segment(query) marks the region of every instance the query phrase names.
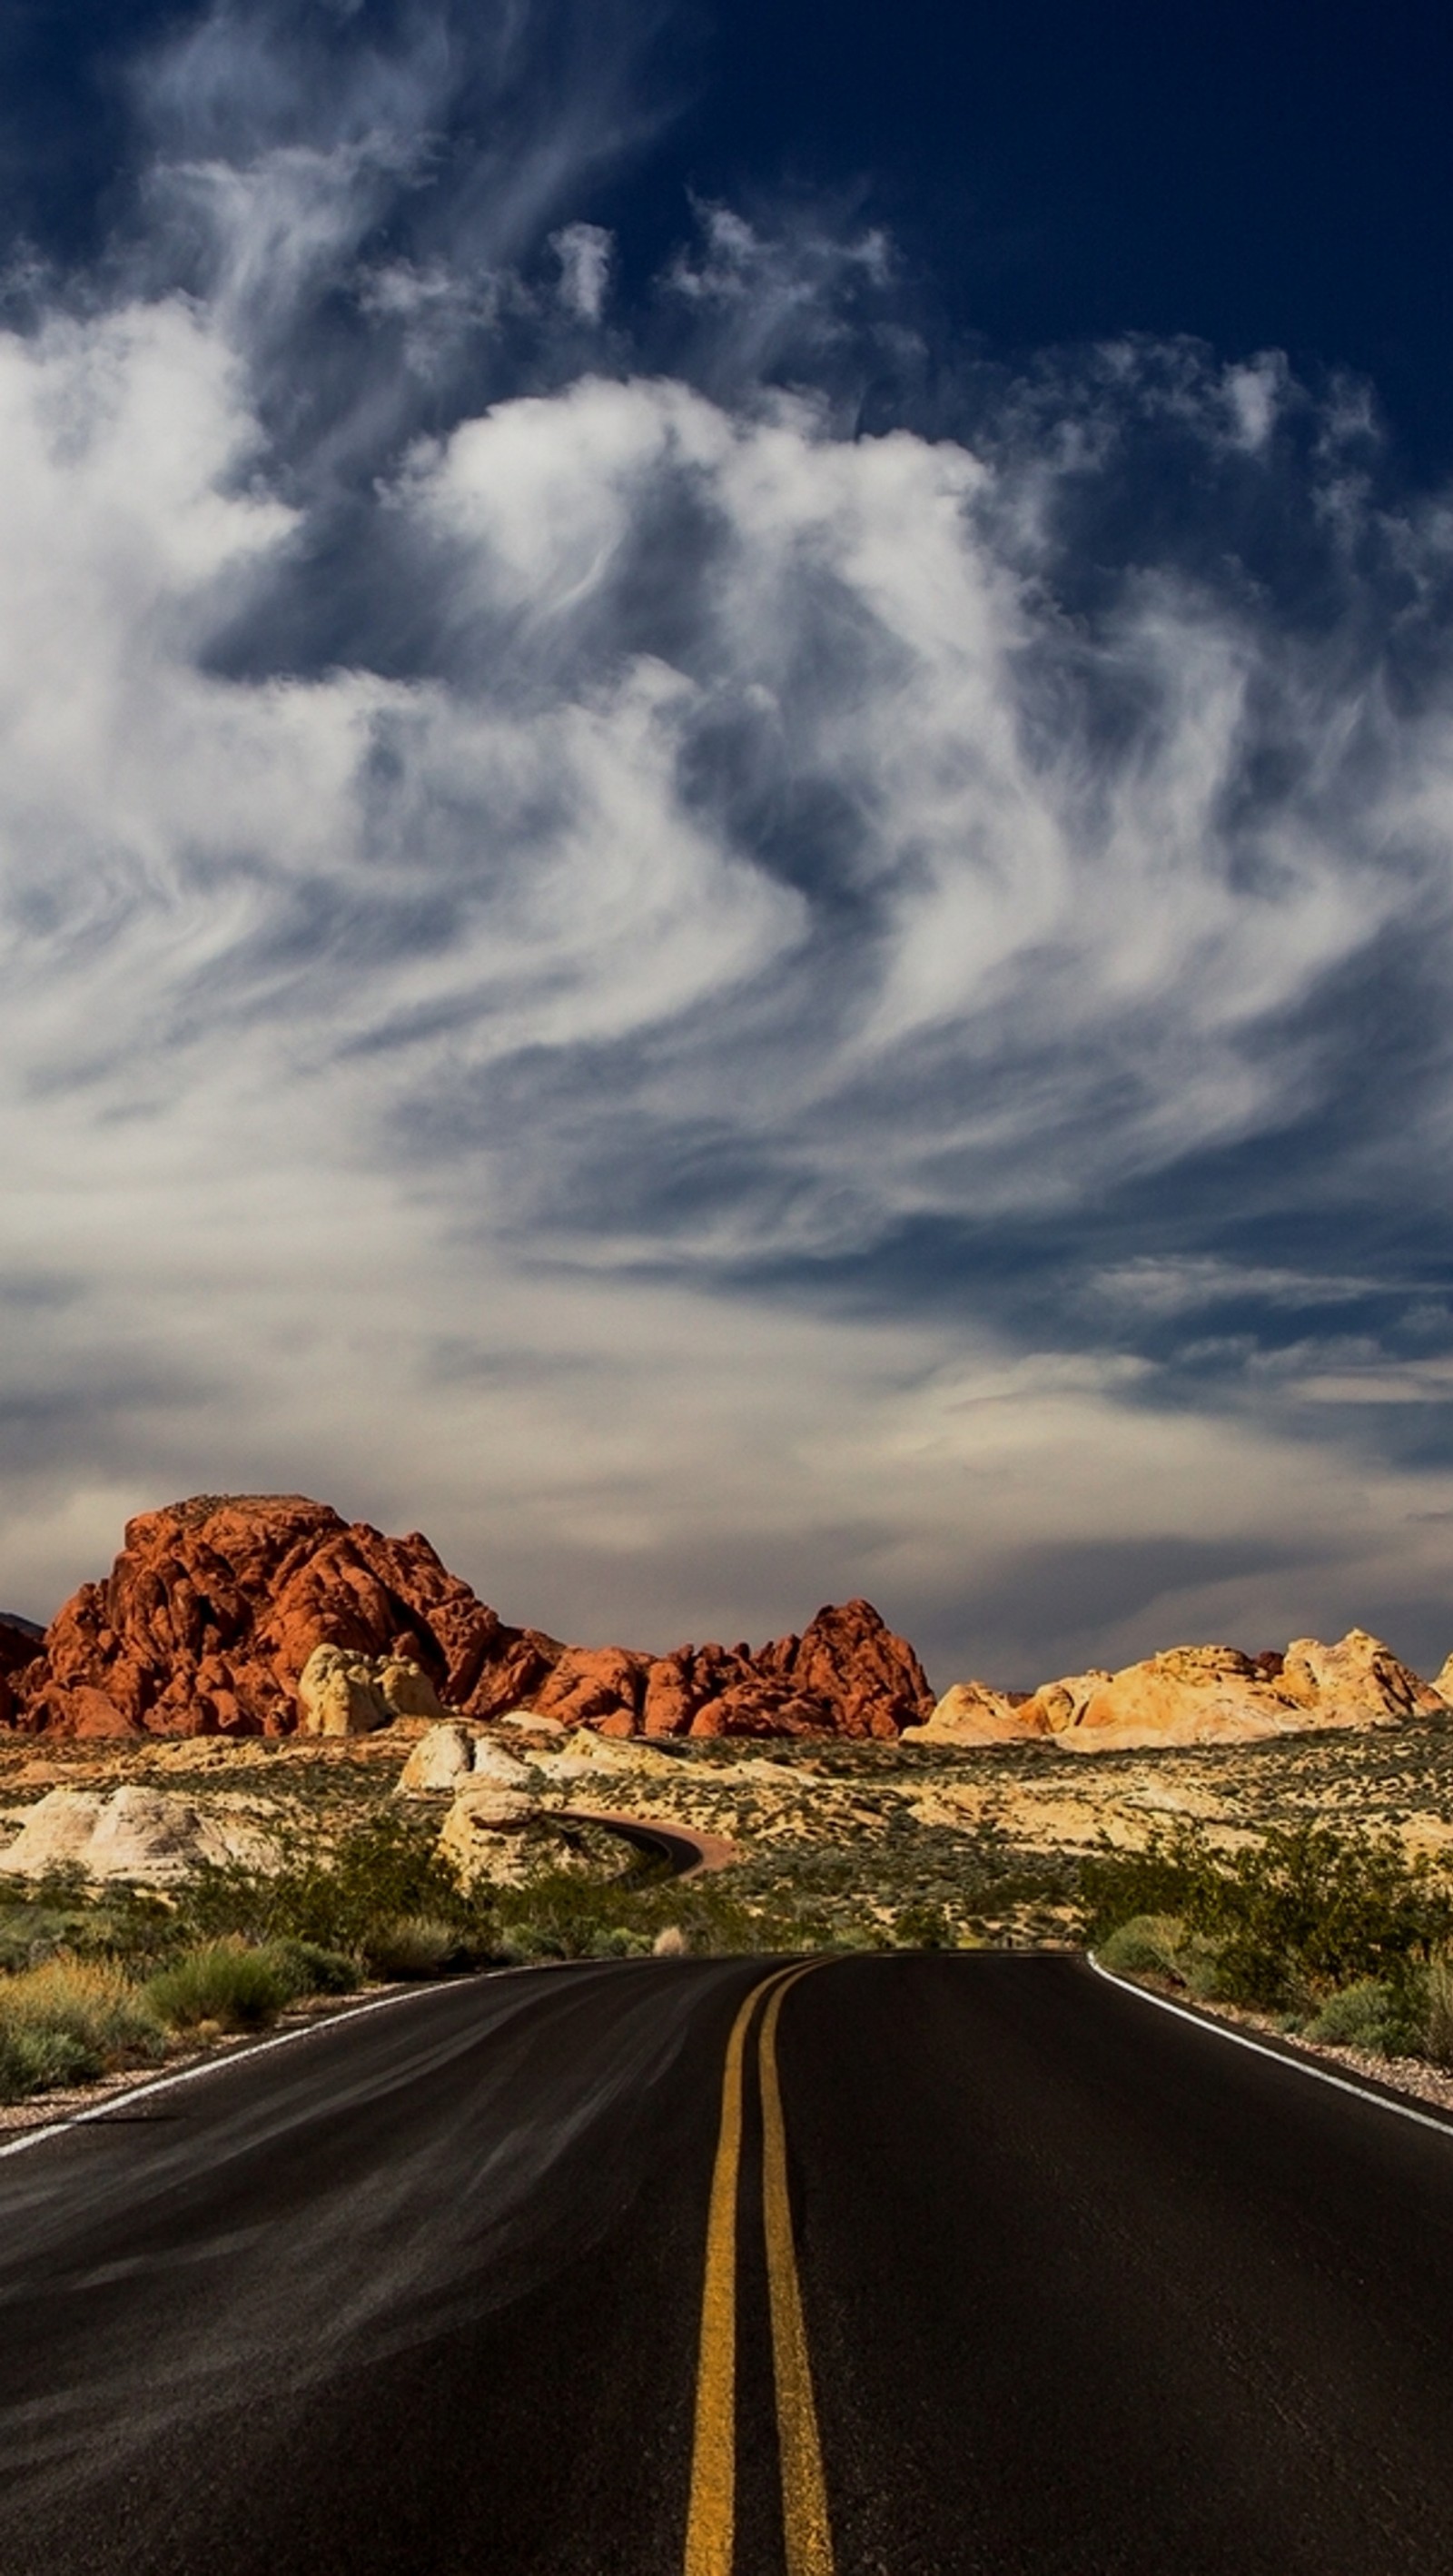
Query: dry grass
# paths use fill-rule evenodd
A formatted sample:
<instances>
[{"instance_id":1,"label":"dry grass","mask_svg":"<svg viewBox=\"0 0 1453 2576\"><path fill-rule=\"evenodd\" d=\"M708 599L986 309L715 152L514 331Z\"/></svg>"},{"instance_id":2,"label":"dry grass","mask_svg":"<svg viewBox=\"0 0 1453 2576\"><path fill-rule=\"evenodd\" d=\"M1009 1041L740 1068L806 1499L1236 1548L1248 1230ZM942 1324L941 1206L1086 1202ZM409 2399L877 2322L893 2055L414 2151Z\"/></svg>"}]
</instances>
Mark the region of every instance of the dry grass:
<instances>
[{"instance_id":1,"label":"dry grass","mask_svg":"<svg viewBox=\"0 0 1453 2576\"><path fill-rule=\"evenodd\" d=\"M114 1962L60 1957L0 1981L0 2099L14 2100L58 2084L84 2081L125 2066L154 2060L165 2052L165 2035L158 2015L126 1972Z\"/></svg>"}]
</instances>

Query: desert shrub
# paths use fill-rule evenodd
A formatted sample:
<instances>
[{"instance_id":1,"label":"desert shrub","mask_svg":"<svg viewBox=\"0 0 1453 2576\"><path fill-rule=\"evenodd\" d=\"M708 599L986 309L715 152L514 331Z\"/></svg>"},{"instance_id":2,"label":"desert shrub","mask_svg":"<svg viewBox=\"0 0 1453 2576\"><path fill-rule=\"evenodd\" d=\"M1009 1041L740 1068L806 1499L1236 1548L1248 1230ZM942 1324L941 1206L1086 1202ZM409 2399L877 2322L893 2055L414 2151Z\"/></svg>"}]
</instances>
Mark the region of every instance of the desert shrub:
<instances>
[{"instance_id":1,"label":"desert shrub","mask_svg":"<svg viewBox=\"0 0 1453 2576\"><path fill-rule=\"evenodd\" d=\"M194 1950L152 1977L144 1991L154 2011L169 2027L186 2030L207 2022L229 2030L256 2028L270 2023L299 1990L290 1980L285 1956L267 1947L249 1947L237 1940L222 1940Z\"/></svg>"},{"instance_id":2,"label":"desert shrub","mask_svg":"<svg viewBox=\"0 0 1453 2576\"><path fill-rule=\"evenodd\" d=\"M496 1890L502 1955L520 1962L640 1955L649 1952L658 1933L670 1928L695 1952L705 1955L780 1953L823 1946L834 1938L827 1918L814 1907L793 1907L779 1898L756 1907L716 1877L643 1883L591 1881L569 1871L544 1870L517 1885Z\"/></svg>"},{"instance_id":3,"label":"desert shrub","mask_svg":"<svg viewBox=\"0 0 1453 2576\"><path fill-rule=\"evenodd\" d=\"M689 1955L691 1946L687 1936L679 1924L673 1923L664 1926L659 1930L651 1944L652 1954L658 1957L681 1957Z\"/></svg>"},{"instance_id":4,"label":"desert shrub","mask_svg":"<svg viewBox=\"0 0 1453 2576\"><path fill-rule=\"evenodd\" d=\"M1134 1920L1174 1918L1185 1921L1204 1912L1219 1866L1202 1838L1192 1827L1180 1826L1171 1832L1154 1834L1142 1851L1121 1851L1104 1840L1080 1870L1080 1896L1085 1936L1098 1953L1112 1932Z\"/></svg>"},{"instance_id":5,"label":"desert shrub","mask_svg":"<svg viewBox=\"0 0 1453 2576\"><path fill-rule=\"evenodd\" d=\"M1259 1845L1236 1854L1204 1910L1203 1927L1216 1942L1222 1989L1230 1998L1270 2005L1320 2000L1332 1992L1370 1980L1402 1984L1453 1926L1453 1907L1424 1860L1410 1860L1397 1838L1360 1831L1344 1834L1315 1823L1271 1830Z\"/></svg>"},{"instance_id":6,"label":"desert shrub","mask_svg":"<svg viewBox=\"0 0 1453 2576\"><path fill-rule=\"evenodd\" d=\"M1394 1989L1387 1981L1367 1977L1331 1994L1311 2021L1304 2025L1303 2035L1313 2040L1354 2047L1367 2051L1385 2053L1393 2043L1399 2003Z\"/></svg>"},{"instance_id":7,"label":"desert shrub","mask_svg":"<svg viewBox=\"0 0 1453 2576\"><path fill-rule=\"evenodd\" d=\"M1186 1936L1186 1926L1179 1916L1144 1914L1132 1918L1107 1935L1097 1946L1096 1957L1111 1972L1133 1977L1153 1974L1183 1984L1182 1949Z\"/></svg>"},{"instance_id":8,"label":"desert shrub","mask_svg":"<svg viewBox=\"0 0 1453 2576\"><path fill-rule=\"evenodd\" d=\"M290 1996L349 1993L359 1985L359 1970L353 1959L343 1953L309 1941L285 1937L269 1943L266 1950L289 1985Z\"/></svg>"},{"instance_id":9,"label":"desert shrub","mask_svg":"<svg viewBox=\"0 0 1453 2576\"><path fill-rule=\"evenodd\" d=\"M330 1851L296 1850L275 1873L234 1865L197 1871L183 1894L180 1908L192 1940L239 1934L255 1943L286 1938L362 1957L375 1934L401 1919L427 1916L450 1925L470 1958L488 1952L495 1924L489 1892L472 1893L462 1889L448 1861L437 1851L437 1822L391 1811L350 1828Z\"/></svg>"},{"instance_id":10,"label":"desert shrub","mask_svg":"<svg viewBox=\"0 0 1453 2576\"><path fill-rule=\"evenodd\" d=\"M653 1944L648 1934L626 1925L602 1927L593 1941L591 1955L606 1958L640 1957L651 1954Z\"/></svg>"},{"instance_id":11,"label":"desert shrub","mask_svg":"<svg viewBox=\"0 0 1453 2576\"><path fill-rule=\"evenodd\" d=\"M1453 1933L1453 1897L1422 1859L1411 1859L1396 1837L1305 1822L1269 1830L1258 1843L1229 1856L1218 1855L1190 1826L1154 1840L1138 1855L1104 1850L1086 1865L1082 1882L1085 1928L1099 1944L1120 1926L1145 1915L1177 1915L1198 1941L1205 1992L1254 2006L1314 2011L1333 1993L1371 1978L1408 1991L1437 1946Z\"/></svg>"},{"instance_id":12,"label":"desert shrub","mask_svg":"<svg viewBox=\"0 0 1453 2576\"><path fill-rule=\"evenodd\" d=\"M43 2091L84 2081L102 2071L93 2053L70 2032L47 2027L0 2027L0 2102L16 2102Z\"/></svg>"},{"instance_id":13,"label":"desert shrub","mask_svg":"<svg viewBox=\"0 0 1453 2576\"><path fill-rule=\"evenodd\" d=\"M0 1986L0 2094L11 2100L56 2084L79 2081L163 2054L164 2036L154 2009L117 1963L62 1956L4 1979Z\"/></svg>"},{"instance_id":14,"label":"desert shrub","mask_svg":"<svg viewBox=\"0 0 1453 2576\"><path fill-rule=\"evenodd\" d=\"M384 1979L426 1978L444 1973L448 1968L469 1963L461 1954L461 1939L457 1926L434 1915L416 1914L387 1918L370 1927L363 1942L363 1954L370 1973Z\"/></svg>"},{"instance_id":15,"label":"desert shrub","mask_svg":"<svg viewBox=\"0 0 1453 2576\"><path fill-rule=\"evenodd\" d=\"M1447 1950L1439 1950L1431 1959L1426 1980L1422 2042L1425 2052L1436 2064L1453 2066L1453 1958Z\"/></svg>"},{"instance_id":16,"label":"desert shrub","mask_svg":"<svg viewBox=\"0 0 1453 2576\"><path fill-rule=\"evenodd\" d=\"M956 1934L942 1905L929 1901L916 1901L900 1909L893 1919L892 1935L895 1946L920 1950L946 1950L956 1947Z\"/></svg>"},{"instance_id":17,"label":"desert shrub","mask_svg":"<svg viewBox=\"0 0 1453 2576\"><path fill-rule=\"evenodd\" d=\"M156 2019L136 1986L117 1963L63 1955L8 1980L0 1990L0 2017L12 2025L64 2029L106 2061L136 2049L155 2051L158 2035Z\"/></svg>"}]
</instances>

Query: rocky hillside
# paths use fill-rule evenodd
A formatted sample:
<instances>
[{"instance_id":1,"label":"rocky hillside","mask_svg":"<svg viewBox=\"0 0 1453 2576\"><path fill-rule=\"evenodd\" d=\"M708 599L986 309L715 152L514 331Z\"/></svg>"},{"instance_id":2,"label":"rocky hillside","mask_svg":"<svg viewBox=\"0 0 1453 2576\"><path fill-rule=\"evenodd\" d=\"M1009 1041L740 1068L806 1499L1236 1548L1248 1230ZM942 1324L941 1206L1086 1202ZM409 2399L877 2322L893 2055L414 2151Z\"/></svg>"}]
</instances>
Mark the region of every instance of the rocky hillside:
<instances>
[{"instance_id":1,"label":"rocky hillside","mask_svg":"<svg viewBox=\"0 0 1453 2576\"><path fill-rule=\"evenodd\" d=\"M933 1699L914 1651L862 1600L822 1610L805 1631L762 1647L685 1646L664 1657L626 1648L573 1648L535 1629L510 1627L443 1563L421 1533L394 1539L303 1496L202 1496L132 1519L109 1577L81 1587L38 1641L21 1627L0 1639L0 1716L28 1732L73 1736L288 1734L313 1713L298 1684L316 1649L325 1645L422 1676L424 1696L479 1720L521 1705L613 1735L837 1735L891 1739L930 1713Z\"/></svg>"}]
</instances>

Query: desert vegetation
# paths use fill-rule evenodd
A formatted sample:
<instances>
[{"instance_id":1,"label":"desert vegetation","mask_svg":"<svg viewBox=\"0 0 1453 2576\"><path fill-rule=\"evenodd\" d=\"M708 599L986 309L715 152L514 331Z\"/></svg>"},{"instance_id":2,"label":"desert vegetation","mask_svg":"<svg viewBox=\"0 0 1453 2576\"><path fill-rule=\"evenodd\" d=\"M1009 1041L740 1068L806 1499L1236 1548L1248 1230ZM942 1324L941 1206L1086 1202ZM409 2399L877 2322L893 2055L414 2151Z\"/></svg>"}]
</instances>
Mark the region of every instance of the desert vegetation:
<instances>
[{"instance_id":1,"label":"desert vegetation","mask_svg":"<svg viewBox=\"0 0 1453 2576\"><path fill-rule=\"evenodd\" d=\"M1105 1967L1196 2000L1240 2006L1272 2017L1282 2032L1378 2054L1422 2057L1453 2066L1453 1881L1425 1855L1411 1854L1395 1834L1302 1821L1276 1826L1235 1852L1218 1851L1196 1826L1184 1823L1130 1854L1107 1848L1084 1864L1081 1875L1085 1933Z\"/></svg>"}]
</instances>

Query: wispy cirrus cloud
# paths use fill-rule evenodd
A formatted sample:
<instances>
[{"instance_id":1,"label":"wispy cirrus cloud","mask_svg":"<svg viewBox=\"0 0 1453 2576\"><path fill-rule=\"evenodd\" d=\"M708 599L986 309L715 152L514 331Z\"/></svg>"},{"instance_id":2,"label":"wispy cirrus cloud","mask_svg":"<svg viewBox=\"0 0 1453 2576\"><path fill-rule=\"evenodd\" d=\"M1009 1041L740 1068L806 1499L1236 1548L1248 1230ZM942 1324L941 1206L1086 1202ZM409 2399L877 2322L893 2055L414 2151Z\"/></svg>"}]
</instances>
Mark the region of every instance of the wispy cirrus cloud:
<instances>
[{"instance_id":1,"label":"wispy cirrus cloud","mask_svg":"<svg viewBox=\"0 0 1453 2576\"><path fill-rule=\"evenodd\" d=\"M663 112L648 20L412 9L385 21L224 9L198 16L136 71L138 190L100 271L31 281L29 319L0 339L0 937L7 964L0 1106L12 1232L0 1433L11 1468L10 1588L34 1609L108 1549L119 1506L188 1485L299 1483L433 1531L493 1596L557 1629L644 1636L780 1625L832 1590L869 1589L951 1669L987 1660L1011 1678L1200 1631L1382 1619L1438 1659L1453 1429L1445 1230L1453 764L1446 501L1388 494L1365 396L1175 342L1050 353L1012 377L935 350L893 246L840 210L703 208L651 290L627 278L589 189Z\"/></svg>"}]
</instances>

